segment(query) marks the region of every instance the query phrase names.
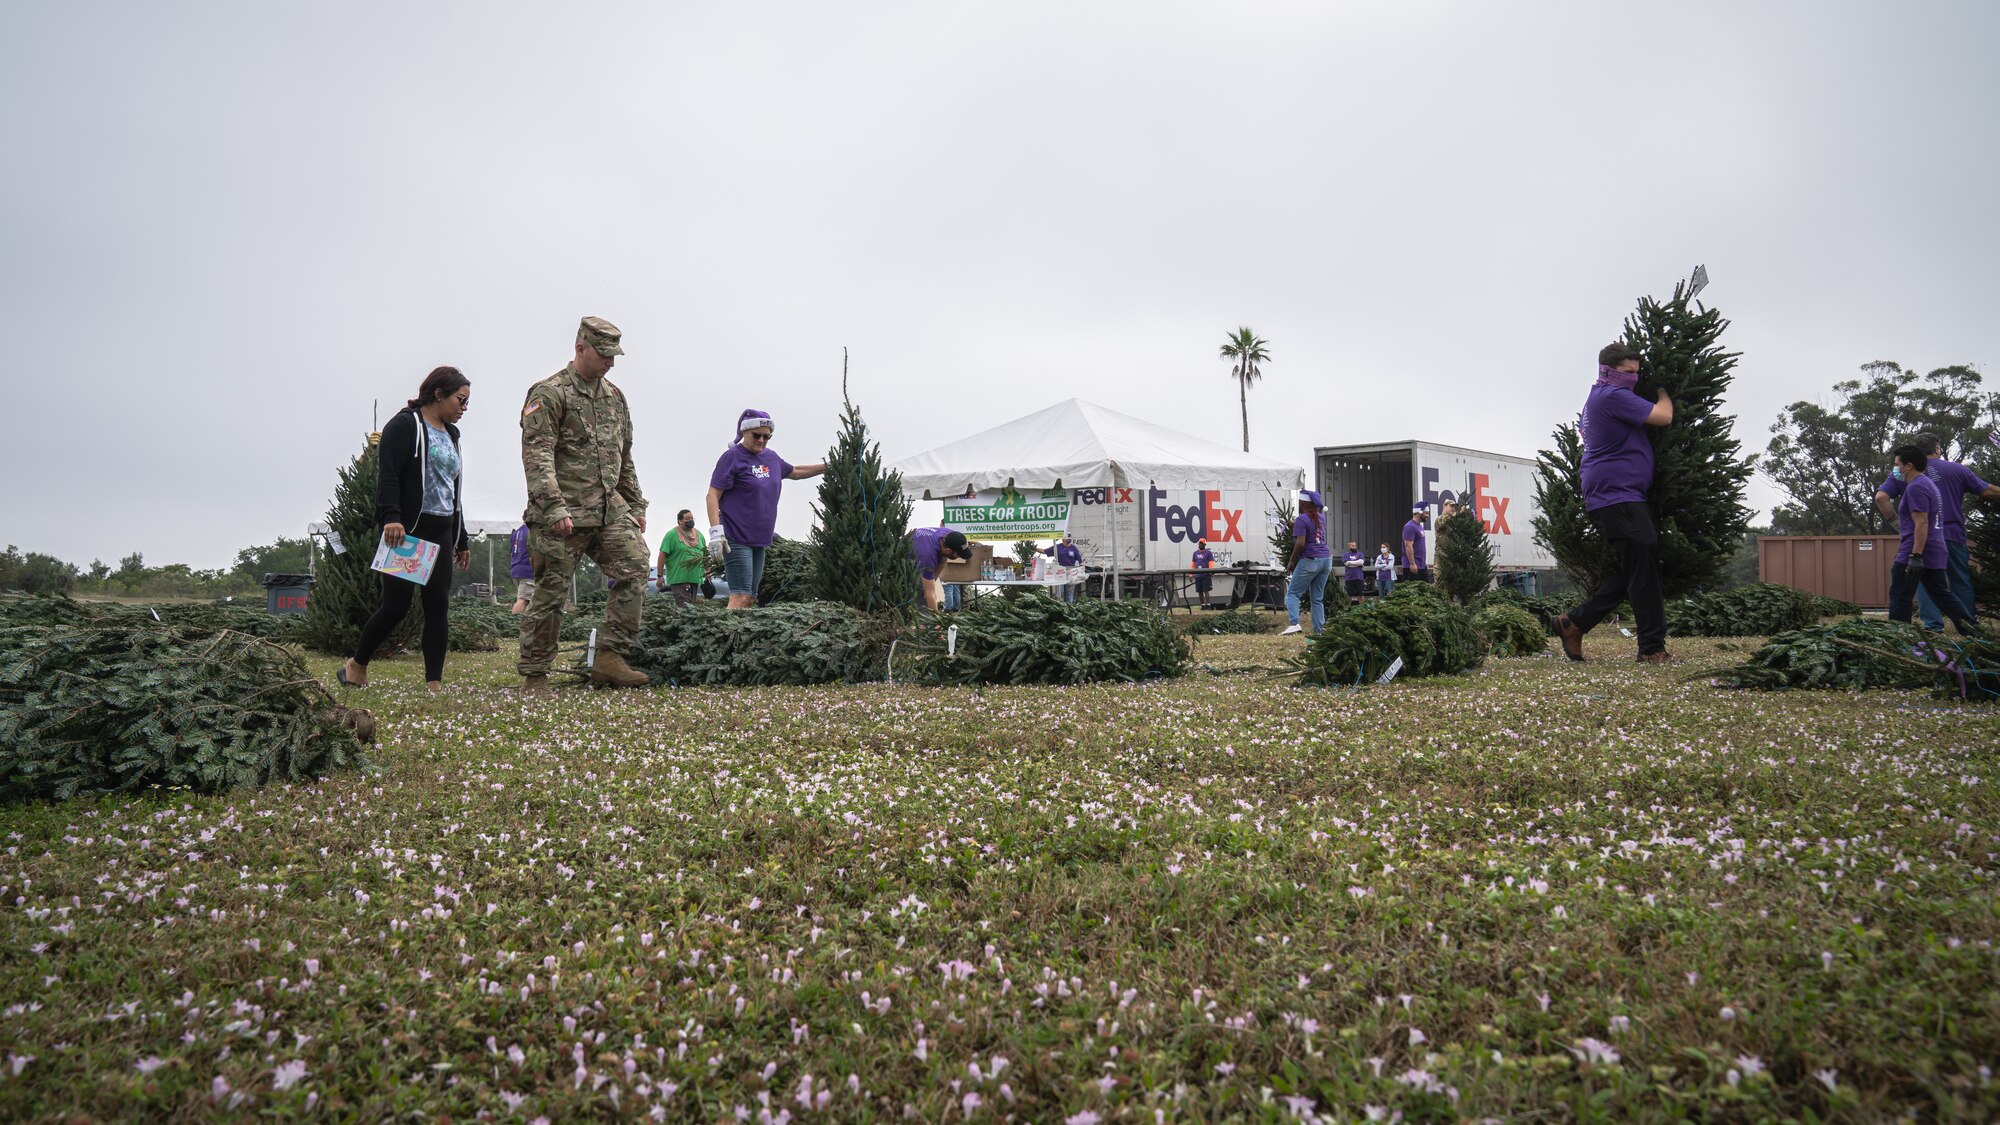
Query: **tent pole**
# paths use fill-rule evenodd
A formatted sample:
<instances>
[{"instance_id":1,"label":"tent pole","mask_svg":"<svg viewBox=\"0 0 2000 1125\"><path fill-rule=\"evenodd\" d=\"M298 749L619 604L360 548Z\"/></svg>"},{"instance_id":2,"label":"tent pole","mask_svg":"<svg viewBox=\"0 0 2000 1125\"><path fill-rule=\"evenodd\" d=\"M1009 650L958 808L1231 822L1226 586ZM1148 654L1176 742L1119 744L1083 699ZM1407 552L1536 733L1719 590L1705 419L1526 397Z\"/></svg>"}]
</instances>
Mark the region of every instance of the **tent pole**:
<instances>
[{"instance_id":1,"label":"tent pole","mask_svg":"<svg viewBox=\"0 0 2000 1125\"><path fill-rule=\"evenodd\" d=\"M1111 502L1107 505L1110 514L1112 558L1111 563L1111 600L1121 600L1122 594L1119 577L1120 549L1118 530L1117 491L1114 474L1112 485L1107 488L1107 497Z\"/></svg>"}]
</instances>

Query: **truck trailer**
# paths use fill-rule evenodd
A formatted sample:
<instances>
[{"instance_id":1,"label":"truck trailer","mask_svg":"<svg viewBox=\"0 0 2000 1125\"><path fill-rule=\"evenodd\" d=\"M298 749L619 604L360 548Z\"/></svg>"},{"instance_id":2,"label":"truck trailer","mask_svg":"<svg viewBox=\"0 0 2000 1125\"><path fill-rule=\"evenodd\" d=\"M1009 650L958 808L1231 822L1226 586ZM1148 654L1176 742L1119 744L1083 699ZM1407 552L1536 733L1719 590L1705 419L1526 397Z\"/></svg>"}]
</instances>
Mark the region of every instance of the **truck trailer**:
<instances>
[{"instance_id":1,"label":"truck trailer","mask_svg":"<svg viewBox=\"0 0 2000 1125\"><path fill-rule=\"evenodd\" d=\"M1553 570L1555 558L1534 541L1536 460L1413 440L1315 448L1314 478L1326 504L1329 543L1337 555L1351 539L1372 559L1379 544L1388 543L1400 558L1402 529L1417 501L1430 505L1429 559L1436 560L1435 518L1443 501L1454 501L1478 514L1494 548L1494 569L1511 572Z\"/></svg>"}]
</instances>

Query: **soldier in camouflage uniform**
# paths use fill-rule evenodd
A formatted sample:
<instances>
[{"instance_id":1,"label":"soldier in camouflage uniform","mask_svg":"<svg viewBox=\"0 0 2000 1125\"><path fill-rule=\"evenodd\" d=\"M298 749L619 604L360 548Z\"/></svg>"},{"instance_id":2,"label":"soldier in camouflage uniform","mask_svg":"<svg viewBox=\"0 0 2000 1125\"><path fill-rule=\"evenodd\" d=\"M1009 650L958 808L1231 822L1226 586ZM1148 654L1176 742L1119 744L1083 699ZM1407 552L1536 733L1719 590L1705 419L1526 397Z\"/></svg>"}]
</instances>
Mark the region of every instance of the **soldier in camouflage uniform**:
<instances>
[{"instance_id":1,"label":"soldier in camouflage uniform","mask_svg":"<svg viewBox=\"0 0 2000 1125\"><path fill-rule=\"evenodd\" d=\"M622 351L619 328L600 318L586 317L581 321L571 364L530 388L521 414L522 450L529 501L523 518L529 528L528 547L535 580L534 595L521 619L519 669L529 692L547 691L547 676L558 647L562 608L578 560L586 555L594 560L610 583L605 625L600 632L591 678L620 686L644 686L650 679L629 666L624 657L636 648L648 566L644 534L646 505L631 457L632 425L623 393L604 377Z\"/></svg>"}]
</instances>

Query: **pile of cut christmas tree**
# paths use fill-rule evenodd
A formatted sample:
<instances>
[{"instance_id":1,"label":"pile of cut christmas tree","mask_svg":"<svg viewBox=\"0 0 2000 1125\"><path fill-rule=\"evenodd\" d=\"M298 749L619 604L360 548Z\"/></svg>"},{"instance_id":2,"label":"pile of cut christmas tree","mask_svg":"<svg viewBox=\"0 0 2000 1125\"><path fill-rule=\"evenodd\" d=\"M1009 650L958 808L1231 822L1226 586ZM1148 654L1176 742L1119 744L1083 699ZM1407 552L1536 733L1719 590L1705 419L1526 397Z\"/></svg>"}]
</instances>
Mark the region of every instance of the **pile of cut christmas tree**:
<instances>
[{"instance_id":1,"label":"pile of cut christmas tree","mask_svg":"<svg viewBox=\"0 0 2000 1125\"><path fill-rule=\"evenodd\" d=\"M1773 636L1743 664L1719 674L1716 681L1725 686L1766 690L1797 688L1866 689L1930 689L1939 695L1986 702L2000 701L2000 640L1935 636L1911 624L1857 619L1826 625L1817 625Z\"/></svg>"},{"instance_id":2,"label":"pile of cut christmas tree","mask_svg":"<svg viewBox=\"0 0 2000 1125\"><path fill-rule=\"evenodd\" d=\"M1476 612L1454 604L1440 588L1424 582L1399 583L1388 598L1345 609L1343 599L1332 599L1323 631L1309 642L1305 652L1288 660L1300 684L1316 686L1354 686L1381 679L1393 669L1397 679L1459 674L1477 669L1488 656L1528 656L1542 652L1547 637L1530 613L1518 607L1502 604L1482 607Z\"/></svg>"},{"instance_id":3,"label":"pile of cut christmas tree","mask_svg":"<svg viewBox=\"0 0 2000 1125\"><path fill-rule=\"evenodd\" d=\"M0 597L0 803L164 787L212 792L282 780L305 780L363 762L362 743L373 739L373 716L339 706L289 648L234 626L234 608L195 607L177 615L130 607L84 605L63 599Z\"/></svg>"}]
</instances>

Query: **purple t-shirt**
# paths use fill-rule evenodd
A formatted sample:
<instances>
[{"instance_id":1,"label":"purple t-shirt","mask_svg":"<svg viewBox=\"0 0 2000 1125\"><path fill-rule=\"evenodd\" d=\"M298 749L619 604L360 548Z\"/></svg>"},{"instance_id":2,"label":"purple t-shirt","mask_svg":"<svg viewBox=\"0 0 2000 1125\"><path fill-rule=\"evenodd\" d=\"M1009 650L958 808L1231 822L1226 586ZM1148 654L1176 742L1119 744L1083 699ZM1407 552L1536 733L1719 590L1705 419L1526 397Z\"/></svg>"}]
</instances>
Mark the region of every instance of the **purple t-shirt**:
<instances>
[{"instance_id":1,"label":"purple t-shirt","mask_svg":"<svg viewBox=\"0 0 2000 1125\"><path fill-rule=\"evenodd\" d=\"M768 547L772 541L781 485L794 467L768 448L759 454L753 454L740 444L733 445L718 459L709 486L721 490L718 509L730 546Z\"/></svg>"},{"instance_id":2,"label":"purple t-shirt","mask_svg":"<svg viewBox=\"0 0 2000 1125\"><path fill-rule=\"evenodd\" d=\"M1057 565L1067 567L1076 566L1082 564L1082 557L1080 549L1072 542L1059 542L1049 548L1043 549L1042 554L1053 555Z\"/></svg>"},{"instance_id":3,"label":"purple t-shirt","mask_svg":"<svg viewBox=\"0 0 2000 1125\"><path fill-rule=\"evenodd\" d=\"M1405 561L1410 568L1420 570L1426 568L1426 543L1422 525L1414 519L1410 519L1403 528L1403 539L1410 542L1412 547Z\"/></svg>"},{"instance_id":4,"label":"purple t-shirt","mask_svg":"<svg viewBox=\"0 0 2000 1125\"><path fill-rule=\"evenodd\" d=\"M1924 512L1929 516L1929 529L1922 559L1924 566L1935 569L1945 569L1948 559L1946 540L1938 530L1943 504L1938 486L1925 475L1905 484L1898 508L1898 521L1901 540L1894 562L1907 563L1911 557L1914 535L1913 513Z\"/></svg>"},{"instance_id":5,"label":"purple t-shirt","mask_svg":"<svg viewBox=\"0 0 2000 1125\"><path fill-rule=\"evenodd\" d=\"M1191 554L1191 568L1204 570L1212 568L1214 557L1213 551L1206 549L1198 549Z\"/></svg>"},{"instance_id":6,"label":"purple t-shirt","mask_svg":"<svg viewBox=\"0 0 2000 1125\"><path fill-rule=\"evenodd\" d=\"M1984 492L1989 485L1972 470L1961 464L1931 457L1923 474L1935 484L1940 495L1940 507L1935 519L1933 533L1941 531L1946 542L1966 543L1964 523L1964 496L1968 493L1976 495ZM1897 475L1893 474L1877 489L1896 501L1902 494L1904 485Z\"/></svg>"},{"instance_id":7,"label":"purple t-shirt","mask_svg":"<svg viewBox=\"0 0 2000 1125\"><path fill-rule=\"evenodd\" d=\"M512 534L511 543L510 579L533 579L533 568L528 545L529 528L524 523Z\"/></svg>"},{"instance_id":8,"label":"purple t-shirt","mask_svg":"<svg viewBox=\"0 0 2000 1125\"><path fill-rule=\"evenodd\" d=\"M1318 559L1331 557L1326 537L1326 532L1323 519L1317 522L1309 515L1302 513L1295 518L1292 533L1295 539L1303 539L1304 543L1297 556L1302 559Z\"/></svg>"},{"instance_id":9,"label":"purple t-shirt","mask_svg":"<svg viewBox=\"0 0 2000 1125\"><path fill-rule=\"evenodd\" d=\"M921 579L928 581L936 579L938 570L943 563L942 552L943 539L950 533L948 528L916 528L911 534L911 552Z\"/></svg>"},{"instance_id":10,"label":"purple t-shirt","mask_svg":"<svg viewBox=\"0 0 2000 1125\"><path fill-rule=\"evenodd\" d=\"M1580 474L1585 510L1590 511L1620 503L1645 502L1652 483L1655 463L1653 447L1645 429L1645 421L1655 407L1630 389L1601 385L1591 388L1579 420L1583 446Z\"/></svg>"},{"instance_id":11,"label":"purple t-shirt","mask_svg":"<svg viewBox=\"0 0 2000 1125\"><path fill-rule=\"evenodd\" d=\"M1363 576L1363 571L1366 561L1365 556L1357 550L1344 553L1343 560L1345 571L1344 576L1346 580L1357 581L1361 580Z\"/></svg>"}]
</instances>

